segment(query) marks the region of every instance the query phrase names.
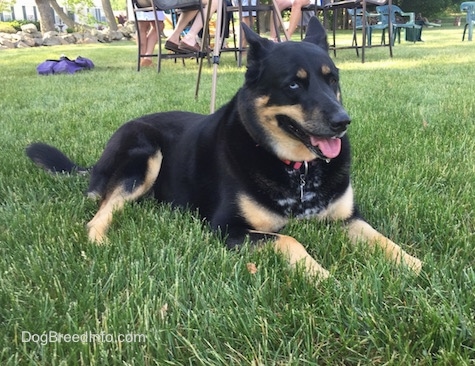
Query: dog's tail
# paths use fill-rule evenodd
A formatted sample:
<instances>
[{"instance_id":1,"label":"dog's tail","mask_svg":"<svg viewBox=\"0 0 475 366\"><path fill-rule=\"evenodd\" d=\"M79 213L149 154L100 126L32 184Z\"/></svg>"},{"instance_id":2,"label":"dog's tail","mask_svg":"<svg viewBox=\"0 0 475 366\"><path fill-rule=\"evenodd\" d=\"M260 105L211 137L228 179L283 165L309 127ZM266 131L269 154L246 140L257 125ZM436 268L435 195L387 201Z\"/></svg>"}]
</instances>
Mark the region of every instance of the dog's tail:
<instances>
[{"instance_id":1,"label":"dog's tail","mask_svg":"<svg viewBox=\"0 0 475 366\"><path fill-rule=\"evenodd\" d=\"M76 173L85 174L89 172L91 168L80 167L72 161L58 149L49 145L42 143L33 143L26 148L26 155L38 166L52 173Z\"/></svg>"}]
</instances>

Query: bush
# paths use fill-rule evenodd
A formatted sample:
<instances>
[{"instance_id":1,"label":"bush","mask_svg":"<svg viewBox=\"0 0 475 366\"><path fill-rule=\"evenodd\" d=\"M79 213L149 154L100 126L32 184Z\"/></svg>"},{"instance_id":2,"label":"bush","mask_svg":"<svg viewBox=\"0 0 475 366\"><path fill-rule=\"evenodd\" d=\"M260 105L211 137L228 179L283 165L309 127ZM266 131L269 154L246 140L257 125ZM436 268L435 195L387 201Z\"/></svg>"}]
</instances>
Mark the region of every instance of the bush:
<instances>
[{"instance_id":1,"label":"bush","mask_svg":"<svg viewBox=\"0 0 475 366\"><path fill-rule=\"evenodd\" d=\"M17 32L17 31L10 23L6 22L0 22L0 33L8 33L13 34Z\"/></svg>"},{"instance_id":2,"label":"bush","mask_svg":"<svg viewBox=\"0 0 475 366\"><path fill-rule=\"evenodd\" d=\"M24 20L15 20L8 23L17 31L21 31L21 26L27 24L35 24L38 30L40 29L40 22L36 21Z\"/></svg>"}]
</instances>

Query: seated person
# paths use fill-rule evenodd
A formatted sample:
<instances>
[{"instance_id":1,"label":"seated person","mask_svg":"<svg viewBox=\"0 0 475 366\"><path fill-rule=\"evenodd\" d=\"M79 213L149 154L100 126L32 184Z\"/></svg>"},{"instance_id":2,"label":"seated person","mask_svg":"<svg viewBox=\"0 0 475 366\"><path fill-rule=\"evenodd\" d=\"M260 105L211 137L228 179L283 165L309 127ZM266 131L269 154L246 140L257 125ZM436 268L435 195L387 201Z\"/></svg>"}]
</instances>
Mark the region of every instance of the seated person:
<instances>
[{"instance_id":1,"label":"seated person","mask_svg":"<svg viewBox=\"0 0 475 366\"><path fill-rule=\"evenodd\" d=\"M192 10L188 11L183 11L180 16L173 32L168 38L165 43L165 49L178 53L199 52L201 48L197 42L197 36L203 27L203 20L201 16L195 16L198 14L198 10ZM210 4L206 6L203 10L205 17L208 11L207 6L211 7L211 15L215 12L218 4L217 0L210 0ZM193 23L187 34L180 41L180 35L194 17Z\"/></svg>"},{"instance_id":2,"label":"seated person","mask_svg":"<svg viewBox=\"0 0 475 366\"><path fill-rule=\"evenodd\" d=\"M251 6L256 6L256 0L232 0L232 5L234 6L238 6L239 1L241 1L241 5L244 6L249 6L249 1L251 4ZM250 15L250 12L246 11L242 11L242 20L246 25L251 26L251 21L252 19ZM245 38L244 38L241 43L243 48L247 47L246 46L246 42ZM256 17L256 13L254 10L252 13L252 17Z\"/></svg>"},{"instance_id":3,"label":"seated person","mask_svg":"<svg viewBox=\"0 0 475 366\"><path fill-rule=\"evenodd\" d=\"M421 13L418 13L416 17L415 22L418 25L430 27L428 26L441 26L440 24L429 22L429 20L425 17L423 17Z\"/></svg>"},{"instance_id":4,"label":"seated person","mask_svg":"<svg viewBox=\"0 0 475 366\"><path fill-rule=\"evenodd\" d=\"M140 34L140 49L142 54L147 55L152 55L156 46L158 41L158 37L157 30L155 28L155 19L154 15L152 11L145 12L141 11L137 13L137 30ZM165 16L163 11L157 11L157 16L159 29L158 31L163 32L164 24L164 20ZM143 57L140 62L140 66L144 67L153 66L152 57Z\"/></svg>"},{"instance_id":5,"label":"seated person","mask_svg":"<svg viewBox=\"0 0 475 366\"><path fill-rule=\"evenodd\" d=\"M302 15L302 8L311 4L315 4L315 0L276 0L277 7L278 7L277 11L281 12L286 9L290 7L290 14L289 25L287 30L287 35L290 39L292 35L295 31L300 22ZM271 17L270 28L270 35L273 40L277 40L277 36L273 20L273 17Z\"/></svg>"}]
</instances>

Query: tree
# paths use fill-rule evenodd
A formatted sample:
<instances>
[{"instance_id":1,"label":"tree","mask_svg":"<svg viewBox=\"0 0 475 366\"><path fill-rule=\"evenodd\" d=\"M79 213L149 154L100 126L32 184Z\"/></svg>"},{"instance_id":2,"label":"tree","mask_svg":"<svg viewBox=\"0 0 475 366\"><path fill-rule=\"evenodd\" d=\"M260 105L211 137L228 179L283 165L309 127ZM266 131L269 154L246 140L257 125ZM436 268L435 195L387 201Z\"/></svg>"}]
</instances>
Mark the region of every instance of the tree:
<instances>
[{"instance_id":1,"label":"tree","mask_svg":"<svg viewBox=\"0 0 475 366\"><path fill-rule=\"evenodd\" d=\"M64 12L62 8L57 2L57 0L35 0L37 5L40 19L41 32L55 31L54 16L53 9L67 27L72 29L76 28L80 25L73 20ZM103 9L108 25L111 30L116 30L118 29L115 17L111 5L110 0L101 0ZM67 7L74 8L78 5L83 5L90 2L90 0L67 0Z\"/></svg>"},{"instance_id":2,"label":"tree","mask_svg":"<svg viewBox=\"0 0 475 366\"><path fill-rule=\"evenodd\" d=\"M110 0L101 0L102 5L108 25L109 29L115 31L119 30L118 29L117 23L113 11Z\"/></svg>"},{"instance_id":3,"label":"tree","mask_svg":"<svg viewBox=\"0 0 475 366\"><path fill-rule=\"evenodd\" d=\"M60 18L67 28L73 29L77 27L76 26L80 25L73 20L64 12L62 7L59 6L56 0L49 0L49 2L51 6Z\"/></svg>"},{"instance_id":4,"label":"tree","mask_svg":"<svg viewBox=\"0 0 475 366\"><path fill-rule=\"evenodd\" d=\"M11 7L12 6L14 5L15 1L16 0L0 0L0 12L8 11Z\"/></svg>"},{"instance_id":5,"label":"tree","mask_svg":"<svg viewBox=\"0 0 475 366\"><path fill-rule=\"evenodd\" d=\"M55 29L54 20L54 14L50 5L49 0L35 0L38 9L40 20L41 32L43 33L56 30Z\"/></svg>"},{"instance_id":6,"label":"tree","mask_svg":"<svg viewBox=\"0 0 475 366\"><path fill-rule=\"evenodd\" d=\"M453 4L454 0L394 0L393 4L397 5L405 11L410 12L420 13L424 16L429 18L434 17L439 15L450 6Z\"/></svg>"}]
</instances>

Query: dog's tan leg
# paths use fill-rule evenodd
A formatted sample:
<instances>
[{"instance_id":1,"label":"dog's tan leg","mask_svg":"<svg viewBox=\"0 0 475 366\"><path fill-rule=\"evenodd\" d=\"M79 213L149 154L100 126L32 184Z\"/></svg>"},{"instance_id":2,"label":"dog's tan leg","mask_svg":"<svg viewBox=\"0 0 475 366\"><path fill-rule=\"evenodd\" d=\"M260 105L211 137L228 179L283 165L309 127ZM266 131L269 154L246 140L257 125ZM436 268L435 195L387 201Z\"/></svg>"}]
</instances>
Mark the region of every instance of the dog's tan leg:
<instances>
[{"instance_id":1,"label":"dog's tan leg","mask_svg":"<svg viewBox=\"0 0 475 366\"><path fill-rule=\"evenodd\" d=\"M347 229L348 235L354 243L359 241L366 242L371 248L378 247L382 248L387 258L398 264L404 263L415 272L419 274L422 267L422 262L418 259L406 253L403 249L380 233L365 221L357 217L353 218L354 204L353 191L350 184L347 191L337 200L330 205L319 217L332 220L348 220Z\"/></svg>"},{"instance_id":2,"label":"dog's tan leg","mask_svg":"<svg viewBox=\"0 0 475 366\"><path fill-rule=\"evenodd\" d=\"M250 239L255 243L272 241L274 251L284 256L291 266L303 265L307 274L311 277L315 277L319 279L324 279L330 276L329 272L325 269L316 261L311 257L302 244L292 237L284 235L272 233L251 230L249 234Z\"/></svg>"},{"instance_id":3,"label":"dog's tan leg","mask_svg":"<svg viewBox=\"0 0 475 366\"><path fill-rule=\"evenodd\" d=\"M98 211L94 217L87 224L89 240L98 244L104 243L106 239L106 232L112 221L113 213L114 212L122 209L127 198L123 191L122 187L119 187L102 202L100 207Z\"/></svg>"},{"instance_id":4,"label":"dog's tan leg","mask_svg":"<svg viewBox=\"0 0 475 366\"><path fill-rule=\"evenodd\" d=\"M159 173L163 156L159 150L157 153L149 158L147 165L147 169L142 183L134 187L133 191L127 191L121 183L111 192L107 194L95 216L91 219L87 225L88 229L88 236L90 240L99 244L104 242L106 239L106 232L112 221L113 213L123 208L125 202L136 200L148 192L153 185Z\"/></svg>"},{"instance_id":5,"label":"dog's tan leg","mask_svg":"<svg viewBox=\"0 0 475 366\"><path fill-rule=\"evenodd\" d=\"M293 266L300 264L304 265L307 274L312 277L318 277L318 279L325 279L330 276L329 272L320 265L316 260L311 257L302 244L292 237L278 234L274 246L275 252L281 253L288 259L289 263Z\"/></svg>"},{"instance_id":6,"label":"dog's tan leg","mask_svg":"<svg viewBox=\"0 0 475 366\"><path fill-rule=\"evenodd\" d=\"M361 219L355 219L350 221L347 227L348 235L352 241L356 243L359 241L367 243L373 250L376 246L382 249L386 257L398 264L404 264L411 268L415 273L419 274L422 267L422 262L418 259L410 255L399 246L373 228L368 223Z\"/></svg>"}]
</instances>

